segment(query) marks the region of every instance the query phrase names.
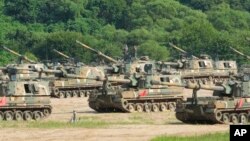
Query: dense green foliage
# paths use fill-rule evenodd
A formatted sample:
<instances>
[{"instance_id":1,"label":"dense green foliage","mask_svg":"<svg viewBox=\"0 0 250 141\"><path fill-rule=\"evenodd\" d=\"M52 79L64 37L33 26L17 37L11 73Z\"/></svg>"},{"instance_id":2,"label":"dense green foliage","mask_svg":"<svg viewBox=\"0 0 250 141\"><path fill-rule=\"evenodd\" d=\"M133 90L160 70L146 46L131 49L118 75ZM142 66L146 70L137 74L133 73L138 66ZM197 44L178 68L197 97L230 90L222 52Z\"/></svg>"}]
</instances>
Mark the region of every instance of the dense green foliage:
<instances>
[{"instance_id":1,"label":"dense green foliage","mask_svg":"<svg viewBox=\"0 0 250 141\"><path fill-rule=\"evenodd\" d=\"M230 137L229 133L214 133L212 134L208 134L197 136L179 137L181 136L163 136L157 137L151 140L154 141L229 141L229 135Z\"/></svg>"},{"instance_id":2,"label":"dense green foliage","mask_svg":"<svg viewBox=\"0 0 250 141\"><path fill-rule=\"evenodd\" d=\"M53 53L52 49L57 49L70 56L76 57L85 62L93 61L98 57L75 43L76 39L109 55L116 58L122 56L122 49L126 44L130 47L137 46L139 55L149 55L152 59L165 60L178 57L178 52L170 47L168 43L171 42L185 50L197 56L201 53L206 53L215 58L224 59L237 59L237 61L244 62L245 58L237 55L228 49L229 45L249 55L250 35L250 0L153 0L56 0L0 0L0 45L5 45L17 51L22 54L27 54L30 56L36 56L39 60L54 59L58 56ZM0 50L1 59L0 64L5 64L16 58L5 51Z\"/></svg>"}]
</instances>

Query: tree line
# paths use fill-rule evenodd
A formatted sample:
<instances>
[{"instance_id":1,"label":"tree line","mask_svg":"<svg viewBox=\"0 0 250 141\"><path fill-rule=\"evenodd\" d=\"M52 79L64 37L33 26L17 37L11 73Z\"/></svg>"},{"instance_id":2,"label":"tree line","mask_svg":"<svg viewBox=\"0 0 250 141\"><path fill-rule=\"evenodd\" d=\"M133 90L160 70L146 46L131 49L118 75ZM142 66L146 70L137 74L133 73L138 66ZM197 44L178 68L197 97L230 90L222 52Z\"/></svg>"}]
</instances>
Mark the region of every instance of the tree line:
<instances>
[{"instance_id":1,"label":"tree line","mask_svg":"<svg viewBox=\"0 0 250 141\"><path fill-rule=\"evenodd\" d=\"M0 45L4 45L34 59L41 60L47 60L60 58L52 52L54 48L70 56L75 57L86 63L94 61L97 56L76 44L75 40L78 40L115 58L122 57L122 50L125 45L129 47L138 46L138 55L147 55L156 60L172 60L178 58L180 53L169 46L169 42L175 44L188 52L197 56L202 53L206 53L217 59L237 60L240 64L248 61L243 57L237 55L228 48L233 47L249 55L250 35L250 0L153 0L55 0L0 0ZM1 57L0 64L3 65L15 60L15 57L6 52L1 49L0 52Z\"/></svg>"}]
</instances>

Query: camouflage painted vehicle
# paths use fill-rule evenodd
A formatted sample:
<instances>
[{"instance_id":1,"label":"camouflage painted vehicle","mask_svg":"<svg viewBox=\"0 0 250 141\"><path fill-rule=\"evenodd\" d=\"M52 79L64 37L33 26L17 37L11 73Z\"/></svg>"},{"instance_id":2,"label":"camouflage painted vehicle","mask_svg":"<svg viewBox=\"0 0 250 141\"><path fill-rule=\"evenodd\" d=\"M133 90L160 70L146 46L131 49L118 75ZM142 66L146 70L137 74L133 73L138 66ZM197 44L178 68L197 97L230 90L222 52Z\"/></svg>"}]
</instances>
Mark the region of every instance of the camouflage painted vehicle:
<instances>
[{"instance_id":1,"label":"camouflage painted vehicle","mask_svg":"<svg viewBox=\"0 0 250 141\"><path fill-rule=\"evenodd\" d=\"M234 123L234 124L241 123L246 124L250 122L250 74L245 74L240 76L235 79L229 80L227 83L215 85L206 85L196 84L188 85L185 87L194 89L193 91L193 95L191 98L187 98L187 102L181 102L177 103L176 116L177 119L185 123L221 123L225 124ZM197 91L200 89L213 90L213 97L197 97Z\"/></svg>"},{"instance_id":2,"label":"camouflage painted vehicle","mask_svg":"<svg viewBox=\"0 0 250 141\"><path fill-rule=\"evenodd\" d=\"M50 104L50 100L49 83L48 81L36 80L27 80L20 78L21 75L16 67L8 67L8 71L15 72L19 72L11 75L10 80L6 81L0 80L0 120L33 120L31 119L38 120L47 117L51 114L52 108ZM19 78L18 80L15 78Z\"/></svg>"},{"instance_id":3,"label":"camouflage painted vehicle","mask_svg":"<svg viewBox=\"0 0 250 141\"><path fill-rule=\"evenodd\" d=\"M98 81L85 79L81 79L74 77L69 77L63 74L71 74L75 76L79 76L84 78L91 77L89 78L100 76L100 77L104 77L104 71L102 67L95 67L83 65L83 63L78 62L76 63L73 59L66 55L54 49L54 53L55 52L60 55L67 59L65 62L60 62L60 65L55 65L53 69L55 70L53 71L49 71L55 73L56 79L52 80L51 81L51 93L52 97L60 98L81 97L86 97L97 89L102 86L102 83Z\"/></svg>"},{"instance_id":4,"label":"camouflage painted vehicle","mask_svg":"<svg viewBox=\"0 0 250 141\"><path fill-rule=\"evenodd\" d=\"M93 109L98 112L135 112L133 111L142 112L148 112L152 111L154 112L170 110L174 110L177 101L183 101L183 88L172 86L169 87L165 86L160 86L154 83L155 81L160 82L177 83L181 84L181 79L179 75L170 75L154 74L154 66L151 64L137 64L137 67L131 66L130 65L130 69L135 70L137 72L130 75L125 75L123 79L120 79L106 76L106 78L102 80L104 82L102 89L93 94L89 96L89 106ZM114 81L121 85L113 85Z\"/></svg>"},{"instance_id":5,"label":"camouflage painted vehicle","mask_svg":"<svg viewBox=\"0 0 250 141\"><path fill-rule=\"evenodd\" d=\"M199 57L193 56L193 54L191 58L189 57L182 56L182 58L176 62L174 63L164 62L160 62L161 67L163 72L166 72L170 74L174 74L173 73L182 75L182 77L185 81L190 82L202 82L205 84L221 82L227 81L229 79L229 75L234 74L236 75L238 73L236 61L221 60L219 61L213 61L210 56L203 54L202 53ZM183 53L187 54L187 52L183 50L172 44L170 44L170 45Z\"/></svg>"},{"instance_id":6,"label":"camouflage painted vehicle","mask_svg":"<svg viewBox=\"0 0 250 141\"><path fill-rule=\"evenodd\" d=\"M171 110L174 111L176 106L176 101L183 101L183 89L179 87L170 87L155 85L152 81L160 81L162 82L167 81L170 83L176 83L181 82L180 77L172 75L166 76L160 75L158 76L150 76L142 77L135 79L131 78L127 79L104 80L104 84L102 89L96 93L89 96L89 106L93 109L98 112L136 112L134 111L141 112L149 112L153 111L154 112ZM118 86L114 86L108 82L115 82L123 83L125 84Z\"/></svg>"},{"instance_id":7,"label":"camouflage painted vehicle","mask_svg":"<svg viewBox=\"0 0 250 141\"><path fill-rule=\"evenodd\" d=\"M80 97L86 97L98 89L102 86L102 83L98 81L94 80L85 79L81 79L73 77L65 76L66 75L61 75L62 73L58 71L56 75L57 79L51 80L51 87L52 93L50 94L54 97L61 98ZM81 66L83 67L77 67L76 66L74 75L80 76L84 78L89 78L87 77L94 78L98 76L103 77L104 77L104 73L102 70L102 68L86 66ZM67 73L67 72L68 71L64 72Z\"/></svg>"}]
</instances>

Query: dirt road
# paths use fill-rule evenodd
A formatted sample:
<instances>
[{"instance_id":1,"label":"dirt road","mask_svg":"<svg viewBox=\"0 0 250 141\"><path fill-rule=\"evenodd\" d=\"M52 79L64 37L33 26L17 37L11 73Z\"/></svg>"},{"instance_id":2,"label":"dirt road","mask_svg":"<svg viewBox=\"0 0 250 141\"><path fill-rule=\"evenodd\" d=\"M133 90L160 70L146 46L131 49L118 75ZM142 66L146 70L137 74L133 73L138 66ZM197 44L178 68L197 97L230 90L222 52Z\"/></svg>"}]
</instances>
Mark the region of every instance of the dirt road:
<instances>
[{"instance_id":1,"label":"dirt road","mask_svg":"<svg viewBox=\"0 0 250 141\"><path fill-rule=\"evenodd\" d=\"M154 137L160 135L190 135L203 134L207 133L224 131L228 130L228 126L224 125L180 125L182 124L173 125L126 125L112 126L107 128L87 129L82 128L66 129L29 129L31 128L25 129L0 129L1 133L0 140L9 141L13 140L24 141L72 141L84 140L89 141L100 141L98 140L105 141L136 141L140 140L141 141L145 141L149 140Z\"/></svg>"},{"instance_id":2,"label":"dirt road","mask_svg":"<svg viewBox=\"0 0 250 141\"><path fill-rule=\"evenodd\" d=\"M149 140L155 136L164 135L196 135L209 133L214 132L229 131L229 125L192 125L184 124L175 119L174 112L154 113L131 113L133 114L125 113L97 113L88 107L87 98L74 98L70 99L52 99L53 108L53 112L51 116L44 121L57 121L68 122L72 116L72 112L73 110L77 111L77 116L82 120L89 119L96 120L108 123L114 123L104 127L86 128L54 128L50 129L30 128L0 128L0 141L13 141L11 140L26 141L68 141L72 140L77 141L79 140L96 141L100 140L105 141L128 141Z\"/></svg>"}]
</instances>

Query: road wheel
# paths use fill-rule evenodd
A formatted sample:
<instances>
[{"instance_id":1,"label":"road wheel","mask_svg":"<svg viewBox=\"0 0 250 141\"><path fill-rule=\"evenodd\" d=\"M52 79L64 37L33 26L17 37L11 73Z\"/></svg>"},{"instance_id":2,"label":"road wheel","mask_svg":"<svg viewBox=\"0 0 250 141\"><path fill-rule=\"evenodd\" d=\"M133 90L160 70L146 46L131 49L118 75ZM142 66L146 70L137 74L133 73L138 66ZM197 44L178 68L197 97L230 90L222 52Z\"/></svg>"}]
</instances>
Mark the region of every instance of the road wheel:
<instances>
[{"instance_id":1,"label":"road wheel","mask_svg":"<svg viewBox=\"0 0 250 141\"><path fill-rule=\"evenodd\" d=\"M173 103L169 103L168 106L169 110L171 111L175 111L176 107L177 106Z\"/></svg>"},{"instance_id":2,"label":"road wheel","mask_svg":"<svg viewBox=\"0 0 250 141\"><path fill-rule=\"evenodd\" d=\"M65 98L70 98L71 96L70 91L66 91L68 92L65 92Z\"/></svg>"},{"instance_id":3,"label":"road wheel","mask_svg":"<svg viewBox=\"0 0 250 141\"><path fill-rule=\"evenodd\" d=\"M144 106L144 111L147 112L151 112L151 109L149 104L145 103Z\"/></svg>"},{"instance_id":4,"label":"road wheel","mask_svg":"<svg viewBox=\"0 0 250 141\"><path fill-rule=\"evenodd\" d=\"M44 109L43 112L44 117L48 117L51 113L50 109Z\"/></svg>"},{"instance_id":5,"label":"road wheel","mask_svg":"<svg viewBox=\"0 0 250 141\"><path fill-rule=\"evenodd\" d=\"M72 97L77 97L77 91L73 91L72 93Z\"/></svg>"},{"instance_id":6,"label":"road wheel","mask_svg":"<svg viewBox=\"0 0 250 141\"><path fill-rule=\"evenodd\" d=\"M60 92L59 89L55 88L53 91L53 95L57 97L59 97Z\"/></svg>"},{"instance_id":7,"label":"road wheel","mask_svg":"<svg viewBox=\"0 0 250 141\"><path fill-rule=\"evenodd\" d=\"M134 104L130 104L132 103L128 104L128 111L132 113L133 112L135 112L135 108Z\"/></svg>"},{"instance_id":8,"label":"road wheel","mask_svg":"<svg viewBox=\"0 0 250 141\"><path fill-rule=\"evenodd\" d=\"M41 118L41 113L38 111L34 111L33 114L33 119L36 120L40 120Z\"/></svg>"},{"instance_id":9,"label":"road wheel","mask_svg":"<svg viewBox=\"0 0 250 141\"><path fill-rule=\"evenodd\" d=\"M248 122L247 114L243 113L242 112L239 116L240 123L245 124L249 123Z\"/></svg>"},{"instance_id":10,"label":"road wheel","mask_svg":"<svg viewBox=\"0 0 250 141\"><path fill-rule=\"evenodd\" d=\"M11 111L5 111L4 114L4 118L6 121L10 121L13 120L13 112Z\"/></svg>"},{"instance_id":11,"label":"road wheel","mask_svg":"<svg viewBox=\"0 0 250 141\"><path fill-rule=\"evenodd\" d=\"M65 97L65 93L61 91L60 93L59 91L59 98L64 98Z\"/></svg>"},{"instance_id":12,"label":"road wheel","mask_svg":"<svg viewBox=\"0 0 250 141\"><path fill-rule=\"evenodd\" d=\"M32 112L30 111L25 111L23 115L24 120L28 121L32 120Z\"/></svg>"},{"instance_id":13,"label":"road wheel","mask_svg":"<svg viewBox=\"0 0 250 141\"><path fill-rule=\"evenodd\" d=\"M157 104L153 104L152 107L152 111L155 112L159 112L159 106Z\"/></svg>"},{"instance_id":14,"label":"road wheel","mask_svg":"<svg viewBox=\"0 0 250 141\"><path fill-rule=\"evenodd\" d=\"M163 103L160 104L160 109L162 112L167 111L167 106Z\"/></svg>"},{"instance_id":15,"label":"road wheel","mask_svg":"<svg viewBox=\"0 0 250 141\"><path fill-rule=\"evenodd\" d=\"M20 121L23 120L23 113L20 111L15 111L14 113L14 117L16 121Z\"/></svg>"},{"instance_id":16,"label":"road wheel","mask_svg":"<svg viewBox=\"0 0 250 141\"><path fill-rule=\"evenodd\" d=\"M230 118L233 124L238 124L239 123L239 119L237 114L232 114L231 113Z\"/></svg>"},{"instance_id":17,"label":"road wheel","mask_svg":"<svg viewBox=\"0 0 250 141\"><path fill-rule=\"evenodd\" d=\"M4 118L4 116L3 112L0 111L0 120L1 122Z\"/></svg>"},{"instance_id":18,"label":"road wheel","mask_svg":"<svg viewBox=\"0 0 250 141\"><path fill-rule=\"evenodd\" d=\"M215 113L215 117L218 122L221 122L223 115L220 111L216 111Z\"/></svg>"},{"instance_id":19,"label":"road wheel","mask_svg":"<svg viewBox=\"0 0 250 141\"><path fill-rule=\"evenodd\" d=\"M143 112L143 108L142 104L136 104L136 110L139 112Z\"/></svg>"},{"instance_id":20,"label":"road wheel","mask_svg":"<svg viewBox=\"0 0 250 141\"><path fill-rule=\"evenodd\" d=\"M222 117L222 120L224 124L229 124L230 122L230 118L228 113L224 113Z\"/></svg>"},{"instance_id":21,"label":"road wheel","mask_svg":"<svg viewBox=\"0 0 250 141\"><path fill-rule=\"evenodd\" d=\"M85 96L84 91L79 91L78 93L78 97L84 97Z\"/></svg>"}]
</instances>

